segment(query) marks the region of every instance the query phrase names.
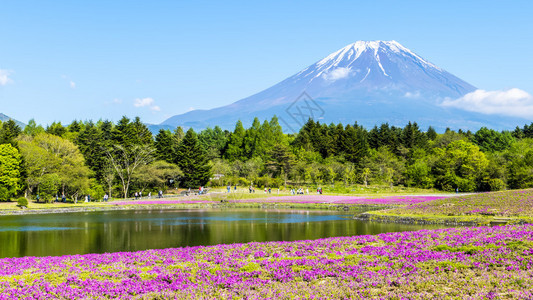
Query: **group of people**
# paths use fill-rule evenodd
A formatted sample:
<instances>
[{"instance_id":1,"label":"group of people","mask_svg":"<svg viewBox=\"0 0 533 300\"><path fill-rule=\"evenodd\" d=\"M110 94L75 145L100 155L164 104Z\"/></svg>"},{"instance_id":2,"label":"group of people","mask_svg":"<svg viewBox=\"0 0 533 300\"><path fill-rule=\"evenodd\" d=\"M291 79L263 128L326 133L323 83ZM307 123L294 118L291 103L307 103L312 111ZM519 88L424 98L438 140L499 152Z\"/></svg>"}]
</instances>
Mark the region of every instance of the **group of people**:
<instances>
[{"instance_id":1,"label":"group of people","mask_svg":"<svg viewBox=\"0 0 533 300\"><path fill-rule=\"evenodd\" d=\"M304 195L304 191L303 188L297 188L299 189L294 190L296 189L291 189L291 195L296 195L294 194L300 195ZM306 194L309 194L309 190L307 188L305 191Z\"/></svg>"},{"instance_id":2,"label":"group of people","mask_svg":"<svg viewBox=\"0 0 533 300\"><path fill-rule=\"evenodd\" d=\"M228 184L227 187L227 193L231 193L231 185ZM237 192L237 186L235 183L234 188L234 192Z\"/></svg>"}]
</instances>

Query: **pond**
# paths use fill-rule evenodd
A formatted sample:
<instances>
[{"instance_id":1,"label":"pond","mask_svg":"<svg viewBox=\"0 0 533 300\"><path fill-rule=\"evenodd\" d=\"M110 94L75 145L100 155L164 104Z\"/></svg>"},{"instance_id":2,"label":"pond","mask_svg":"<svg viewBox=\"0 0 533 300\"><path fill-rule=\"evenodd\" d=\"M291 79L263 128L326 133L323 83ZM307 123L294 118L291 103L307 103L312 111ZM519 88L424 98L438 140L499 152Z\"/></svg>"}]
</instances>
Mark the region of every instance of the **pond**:
<instances>
[{"instance_id":1,"label":"pond","mask_svg":"<svg viewBox=\"0 0 533 300\"><path fill-rule=\"evenodd\" d=\"M139 210L11 216L0 216L0 257L47 256L128 251L175 247L270 241L288 241L329 237L374 234L387 232L439 228L438 226L430 226L364 222L351 219L355 212L323 211L314 210L238 209L229 210L219 209L205 209L201 210Z\"/></svg>"}]
</instances>

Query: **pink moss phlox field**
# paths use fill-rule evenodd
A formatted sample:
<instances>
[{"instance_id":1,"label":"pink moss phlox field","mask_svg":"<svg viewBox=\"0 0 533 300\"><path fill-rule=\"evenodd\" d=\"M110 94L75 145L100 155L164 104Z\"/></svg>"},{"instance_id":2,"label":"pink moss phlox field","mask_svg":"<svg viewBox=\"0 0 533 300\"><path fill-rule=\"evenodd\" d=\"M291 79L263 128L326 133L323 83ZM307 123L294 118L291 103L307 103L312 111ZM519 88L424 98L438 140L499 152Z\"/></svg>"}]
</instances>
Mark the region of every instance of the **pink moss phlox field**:
<instances>
[{"instance_id":1,"label":"pink moss phlox field","mask_svg":"<svg viewBox=\"0 0 533 300\"><path fill-rule=\"evenodd\" d=\"M211 202L207 199L208 200L195 200L182 199L178 200L132 200L118 201L108 202L108 204L113 205L146 205L177 204L190 204L207 203Z\"/></svg>"},{"instance_id":2,"label":"pink moss phlox field","mask_svg":"<svg viewBox=\"0 0 533 300\"><path fill-rule=\"evenodd\" d=\"M484 193L439 199L434 201L413 204L400 208L389 210L387 213L398 215L418 215L425 216L434 215L457 216L486 216L509 217L518 217L533 218L533 189L519 190L487 193Z\"/></svg>"},{"instance_id":3,"label":"pink moss phlox field","mask_svg":"<svg viewBox=\"0 0 533 300\"><path fill-rule=\"evenodd\" d=\"M441 199L446 196L393 196L377 198L372 198L349 196L315 195L276 196L264 198L244 199L231 199L231 194L227 200L232 203L288 203L311 204L319 203L332 204L344 204L367 205L403 205L421 203ZM112 205L128 205L173 204L204 204L214 202L220 202L220 199L212 199L208 197L191 199L185 198L180 199L164 200L155 199L118 201L108 202Z\"/></svg>"},{"instance_id":4,"label":"pink moss phlox field","mask_svg":"<svg viewBox=\"0 0 533 300\"><path fill-rule=\"evenodd\" d=\"M168 298L185 299L296 299L300 298L323 299L505 299L533 299L533 225L508 225L499 227L454 228L382 234L373 236L340 237L306 241L254 243L165 249L129 252L51 257L0 258L0 299L136 299Z\"/></svg>"}]
</instances>

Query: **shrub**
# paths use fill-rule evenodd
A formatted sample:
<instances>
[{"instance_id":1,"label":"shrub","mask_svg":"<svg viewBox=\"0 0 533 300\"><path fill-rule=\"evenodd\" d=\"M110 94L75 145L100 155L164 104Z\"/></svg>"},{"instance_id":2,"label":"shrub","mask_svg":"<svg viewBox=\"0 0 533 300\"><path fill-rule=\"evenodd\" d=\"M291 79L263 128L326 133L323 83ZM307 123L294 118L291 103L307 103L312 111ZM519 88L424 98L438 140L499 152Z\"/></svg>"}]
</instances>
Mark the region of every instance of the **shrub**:
<instances>
[{"instance_id":1,"label":"shrub","mask_svg":"<svg viewBox=\"0 0 533 300\"><path fill-rule=\"evenodd\" d=\"M17 199L18 206L21 207L28 207L28 201L25 197L21 197Z\"/></svg>"},{"instance_id":2,"label":"shrub","mask_svg":"<svg viewBox=\"0 0 533 300\"><path fill-rule=\"evenodd\" d=\"M9 201L11 194L7 188L3 186L0 186L0 202L2 202Z\"/></svg>"}]
</instances>

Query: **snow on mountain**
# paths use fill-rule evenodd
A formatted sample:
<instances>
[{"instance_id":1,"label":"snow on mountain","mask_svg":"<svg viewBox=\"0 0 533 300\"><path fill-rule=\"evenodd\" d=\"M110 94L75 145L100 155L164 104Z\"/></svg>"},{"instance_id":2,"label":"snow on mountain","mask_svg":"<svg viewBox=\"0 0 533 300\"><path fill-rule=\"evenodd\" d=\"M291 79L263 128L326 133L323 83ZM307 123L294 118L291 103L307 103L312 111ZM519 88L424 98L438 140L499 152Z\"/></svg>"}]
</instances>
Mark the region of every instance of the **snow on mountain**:
<instances>
[{"instance_id":1,"label":"snow on mountain","mask_svg":"<svg viewBox=\"0 0 533 300\"><path fill-rule=\"evenodd\" d=\"M403 126L410 121L417 121L423 128L432 125L441 130L447 128L477 129L482 126L488 126L494 128L513 128L521 123L512 118L504 118L492 119L488 116L440 105L445 99L457 99L477 89L473 86L440 68L395 41L358 41L334 52L298 73L259 93L225 106L209 110L198 110L175 116L164 121L160 125L192 127L198 129L218 125L226 129L232 129L239 118L245 125L249 125L255 116L261 119L270 119L273 115L277 115L285 131L297 131L302 124L302 120L312 117L326 123L330 122L347 124L357 122L368 128L386 122L392 125Z\"/></svg>"}]
</instances>

